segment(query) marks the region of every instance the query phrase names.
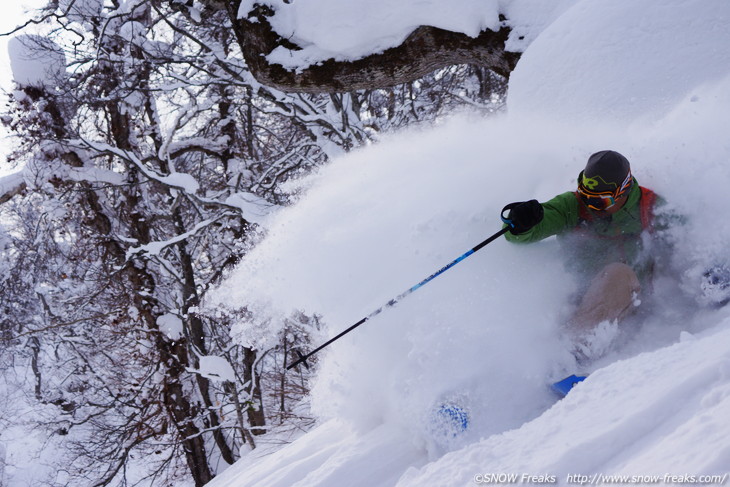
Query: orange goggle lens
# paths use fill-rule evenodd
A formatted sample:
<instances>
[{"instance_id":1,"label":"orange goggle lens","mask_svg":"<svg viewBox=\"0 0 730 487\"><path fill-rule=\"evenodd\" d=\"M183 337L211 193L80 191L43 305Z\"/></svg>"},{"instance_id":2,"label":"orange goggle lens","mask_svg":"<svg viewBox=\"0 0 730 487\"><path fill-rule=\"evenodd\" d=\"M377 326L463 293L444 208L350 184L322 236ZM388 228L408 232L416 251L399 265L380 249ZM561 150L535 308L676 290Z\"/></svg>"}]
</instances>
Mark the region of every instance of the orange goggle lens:
<instances>
[{"instance_id":1,"label":"orange goggle lens","mask_svg":"<svg viewBox=\"0 0 730 487\"><path fill-rule=\"evenodd\" d=\"M616 200L619 198L631 188L633 181L630 171L625 180L616 192L593 192L587 189L581 184L579 184L578 191L587 207L597 211L603 211L612 207L616 204Z\"/></svg>"},{"instance_id":2,"label":"orange goggle lens","mask_svg":"<svg viewBox=\"0 0 730 487\"><path fill-rule=\"evenodd\" d=\"M584 202L588 208L598 211L603 211L608 209L612 207L616 204L616 198L612 195L601 195L589 194L583 191L579 187L579 192Z\"/></svg>"}]
</instances>

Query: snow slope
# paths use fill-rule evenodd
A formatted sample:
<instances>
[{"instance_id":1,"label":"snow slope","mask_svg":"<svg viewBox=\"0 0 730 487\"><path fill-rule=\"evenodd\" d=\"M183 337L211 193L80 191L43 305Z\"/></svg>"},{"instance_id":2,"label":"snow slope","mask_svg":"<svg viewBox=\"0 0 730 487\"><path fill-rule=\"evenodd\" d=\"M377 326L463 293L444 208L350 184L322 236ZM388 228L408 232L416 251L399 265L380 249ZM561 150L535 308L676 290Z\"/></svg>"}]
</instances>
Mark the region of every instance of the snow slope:
<instances>
[{"instance_id":1,"label":"snow slope","mask_svg":"<svg viewBox=\"0 0 730 487\"><path fill-rule=\"evenodd\" d=\"M318 339L331 337L501 228L497 214L506 203L535 197L542 200L574 187L576 176L590 153L612 147L631 159L636 178L668 199L668 209L685 215L686 223L672 232L676 252L656 284L654 307L647 299L631 329L618 336L613 350L590 367L591 377L559 403L544 385L577 369L560 329L578 285L564 266L565 256L554 239L529 246L512 246L500 239L324 351L311 401L321 425L277 452L255 450L209 484L215 487L272 486L462 486L494 480L490 475L533 475L560 485L583 479L568 475L659 475L660 479L634 478L649 483L678 483L668 476L726 475L730 470L730 451L726 439L730 430L730 309L710 307L699 291L702 272L711 265L727 263L730 226L716 211L730 206L730 138L730 54L729 3L717 0L581 0L546 29L526 51L510 83L509 114L484 121L465 114L427 130L406 132L337 160L301 184L307 190L298 204L277 214L268 235L217 294L219 302L257 301L259 317L282 317L297 308L322 314L329 330ZM452 437L433 428L432 411L451 399L469 409L472 419L468 433ZM264 343L277 319L253 332L242 326L235 339L251 345ZM540 481L519 477L521 484Z\"/></svg>"},{"instance_id":2,"label":"snow slope","mask_svg":"<svg viewBox=\"0 0 730 487\"><path fill-rule=\"evenodd\" d=\"M730 464L730 447L727 442L730 426L727 420L730 409L730 337L729 320L725 320L721 330L712 330L699 339L685 332L678 344L613 364L596 372L561 401L537 419L515 430L487 438L463 450L449 454L419 471L409 471L397 485L405 487L422 485L457 486L473 484L477 474L494 473L510 473L553 476L563 484L572 475L607 475L635 477L658 476L666 484L665 475L688 476L716 475L726 481Z\"/></svg>"}]
</instances>

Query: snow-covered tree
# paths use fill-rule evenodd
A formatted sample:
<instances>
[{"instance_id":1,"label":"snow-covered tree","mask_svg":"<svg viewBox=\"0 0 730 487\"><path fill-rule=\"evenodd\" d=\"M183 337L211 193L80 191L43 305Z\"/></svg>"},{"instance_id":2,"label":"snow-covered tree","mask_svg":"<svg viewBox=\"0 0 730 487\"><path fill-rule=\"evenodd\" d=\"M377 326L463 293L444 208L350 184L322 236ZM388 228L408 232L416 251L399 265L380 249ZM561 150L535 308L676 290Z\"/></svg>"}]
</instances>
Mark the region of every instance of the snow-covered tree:
<instances>
[{"instance_id":1,"label":"snow-covered tree","mask_svg":"<svg viewBox=\"0 0 730 487\"><path fill-rule=\"evenodd\" d=\"M43 409L43 421L64 439L68 468L53 481L62 483L84 479L96 485L126 483L128 466L143 454L154 459L143 475L176 478L183 464L197 486L208 482L222 465L234 462L241 446L266 428L257 355L263 351L230 346L224 339L230 318L206 319L197 308L206 291L240 257L268 212L286 199L279 183L326 158L316 140L329 135L315 116L316 107L306 106L312 117L291 123L292 114L305 112L300 99L293 103L274 94L256 95L237 56L228 57L227 29L200 27L225 24L226 16L220 11L173 10L164 2L126 2L112 6L79 2L46 8L54 14L49 39L41 36L22 36L12 40L11 49L17 90L4 122L22 138L14 157L25 166L22 183L8 190L3 212L13 224L5 252L9 279L3 279L3 302L11 303L3 320L6 351L26 350L39 404L58 406ZM203 367L210 356L232 360L236 370L222 378Z\"/></svg>"}]
</instances>

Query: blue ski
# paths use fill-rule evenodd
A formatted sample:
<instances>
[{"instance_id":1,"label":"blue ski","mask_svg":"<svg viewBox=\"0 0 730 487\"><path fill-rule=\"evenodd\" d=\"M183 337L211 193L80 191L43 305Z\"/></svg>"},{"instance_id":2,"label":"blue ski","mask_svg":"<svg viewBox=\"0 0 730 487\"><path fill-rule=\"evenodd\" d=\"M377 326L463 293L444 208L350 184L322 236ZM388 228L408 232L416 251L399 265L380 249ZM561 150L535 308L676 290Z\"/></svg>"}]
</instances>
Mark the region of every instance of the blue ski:
<instances>
[{"instance_id":1,"label":"blue ski","mask_svg":"<svg viewBox=\"0 0 730 487\"><path fill-rule=\"evenodd\" d=\"M551 389L556 393L562 397L565 397L575 385L581 382L587 378L587 376L581 375L571 375L559 381L552 384Z\"/></svg>"}]
</instances>

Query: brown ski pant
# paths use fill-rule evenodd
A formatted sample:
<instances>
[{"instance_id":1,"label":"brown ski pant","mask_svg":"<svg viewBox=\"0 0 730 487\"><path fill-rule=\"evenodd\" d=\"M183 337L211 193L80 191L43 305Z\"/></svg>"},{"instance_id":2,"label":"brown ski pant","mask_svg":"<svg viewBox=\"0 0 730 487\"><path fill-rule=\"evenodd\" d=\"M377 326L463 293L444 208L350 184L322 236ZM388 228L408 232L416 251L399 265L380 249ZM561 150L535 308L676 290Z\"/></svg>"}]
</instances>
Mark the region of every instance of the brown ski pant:
<instances>
[{"instance_id":1,"label":"brown ski pant","mask_svg":"<svg viewBox=\"0 0 730 487\"><path fill-rule=\"evenodd\" d=\"M632 268L625 264L616 262L606 266L594 277L580 303L569 321L569 327L576 332L581 333L592 331L600 322L620 320L626 316L633 306L634 298L641 288L637 275Z\"/></svg>"}]
</instances>

